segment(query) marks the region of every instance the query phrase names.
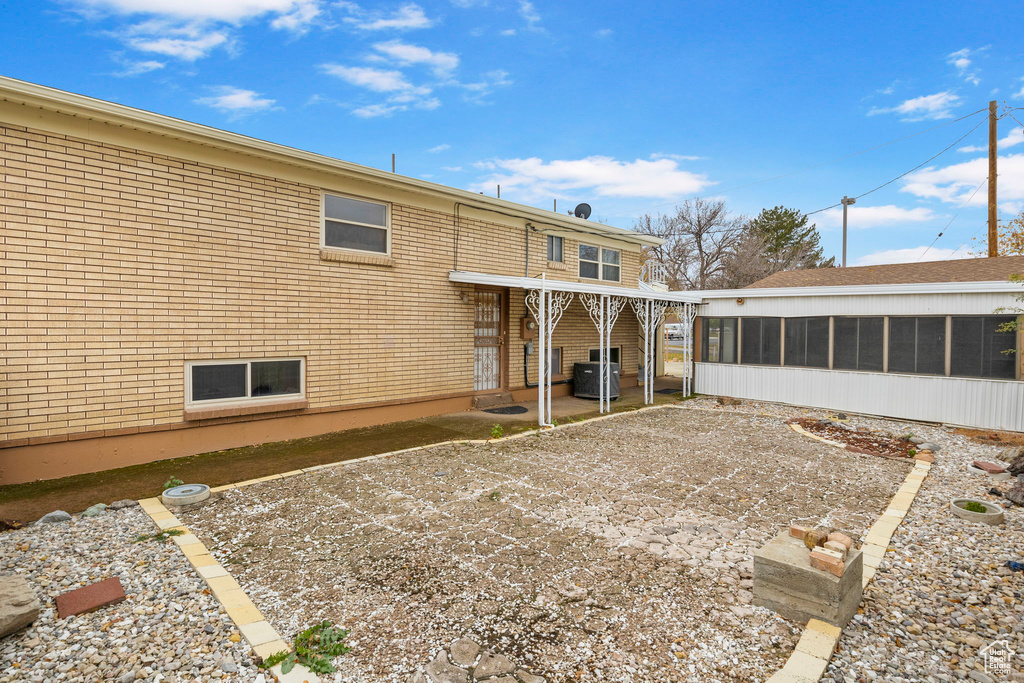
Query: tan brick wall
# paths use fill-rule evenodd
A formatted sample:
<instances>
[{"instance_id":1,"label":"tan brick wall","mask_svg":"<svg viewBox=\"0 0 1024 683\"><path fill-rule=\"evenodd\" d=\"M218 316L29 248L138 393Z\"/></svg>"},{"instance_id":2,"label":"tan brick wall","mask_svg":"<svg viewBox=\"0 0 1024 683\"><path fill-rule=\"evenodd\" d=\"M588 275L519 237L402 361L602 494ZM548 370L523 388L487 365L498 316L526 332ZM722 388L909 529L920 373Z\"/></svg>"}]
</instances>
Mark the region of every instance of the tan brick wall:
<instances>
[{"instance_id":1,"label":"tan brick wall","mask_svg":"<svg viewBox=\"0 0 1024 683\"><path fill-rule=\"evenodd\" d=\"M184 363L191 360L284 357L307 358L307 395L311 410L470 392L473 387L473 305L459 296L472 288L451 284L447 278L457 259L459 269L522 276L526 270L525 229L465 216L456 223L454 214L394 203L391 265L320 259L320 187L12 126L0 126L0 242L2 246L0 316L4 329L0 383L6 403L0 417L0 441L176 424L184 418ZM565 346L566 369L573 360L584 360L597 334L577 300L556 333L556 344ZM565 237L566 269L547 268L545 234L530 232L530 274L576 281L576 239ZM511 295L510 385L522 386L522 347L518 340L518 319L525 314L520 290ZM636 322L627 308L614 333L624 352L624 372L636 373ZM639 253L623 250L623 285L635 287Z\"/></svg>"}]
</instances>

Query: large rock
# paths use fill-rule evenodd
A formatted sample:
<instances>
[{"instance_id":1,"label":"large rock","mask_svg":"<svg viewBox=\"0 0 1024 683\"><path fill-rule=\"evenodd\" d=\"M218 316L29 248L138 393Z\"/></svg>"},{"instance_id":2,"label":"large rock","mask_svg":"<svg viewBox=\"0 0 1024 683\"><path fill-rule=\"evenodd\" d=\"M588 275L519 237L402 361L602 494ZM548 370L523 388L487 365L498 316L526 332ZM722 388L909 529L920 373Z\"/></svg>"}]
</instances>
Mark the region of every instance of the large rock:
<instances>
[{"instance_id":1,"label":"large rock","mask_svg":"<svg viewBox=\"0 0 1024 683\"><path fill-rule=\"evenodd\" d=\"M1024 482L1017 481L1003 496L1008 500L1019 506L1024 506Z\"/></svg>"},{"instance_id":2,"label":"large rock","mask_svg":"<svg viewBox=\"0 0 1024 683\"><path fill-rule=\"evenodd\" d=\"M23 577L16 575L0 576L0 637L6 636L30 624L38 618L41 607L39 601L34 592Z\"/></svg>"},{"instance_id":3,"label":"large rock","mask_svg":"<svg viewBox=\"0 0 1024 683\"><path fill-rule=\"evenodd\" d=\"M81 516L86 518L91 517L95 517L101 515L107 508L107 504L99 503L91 506L81 513Z\"/></svg>"},{"instance_id":4,"label":"large rock","mask_svg":"<svg viewBox=\"0 0 1024 683\"><path fill-rule=\"evenodd\" d=\"M1006 468L1011 475L1018 476L1024 473L1024 448L1009 464Z\"/></svg>"},{"instance_id":5,"label":"large rock","mask_svg":"<svg viewBox=\"0 0 1024 683\"><path fill-rule=\"evenodd\" d=\"M57 523L71 520L71 514L61 510L57 510L47 514L38 520L38 523L46 524L47 523Z\"/></svg>"}]
</instances>

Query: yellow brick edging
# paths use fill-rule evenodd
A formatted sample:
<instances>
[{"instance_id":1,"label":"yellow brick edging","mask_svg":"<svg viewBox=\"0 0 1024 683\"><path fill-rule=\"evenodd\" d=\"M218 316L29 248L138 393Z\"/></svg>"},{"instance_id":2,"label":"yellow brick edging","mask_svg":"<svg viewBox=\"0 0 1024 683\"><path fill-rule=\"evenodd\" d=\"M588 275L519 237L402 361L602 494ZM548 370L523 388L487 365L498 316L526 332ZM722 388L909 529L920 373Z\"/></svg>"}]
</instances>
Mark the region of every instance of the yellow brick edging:
<instances>
[{"instance_id":1,"label":"yellow brick edging","mask_svg":"<svg viewBox=\"0 0 1024 683\"><path fill-rule=\"evenodd\" d=\"M861 544L864 568L861 587L866 588L873 579L896 530L905 517L932 465L918 460L886 508L868 531ZM840 628L816 619L810 619L796 647L783 667L769 678L767 683L815 683L823 676L842 633ZM830 443L845 449L845 445L823 439L791 424L797 432L826 443Z\"/></svg>"},{"instance_id":2,"label":"yellow brick edging","mask_svg":"<svg viewBox=\"0 0 1024 683\"><path fill-rule=\"evenodd\" d=\"M161 531L172 529L183 530L183 534L171 537L175 544L224 609L235 626L257 656L264 659L277 652L291 649L289 645L265 618L238 583L222 565L213 558L206 546L177 519L163 504L158 497L138 501L141 508ZM288 675L283 675L278 664L270 669L281 683L299 682L320 683L320 678L301 665L297 665ZM262 480L280 478L279 474Z\"/></svg>"}]
</instances>

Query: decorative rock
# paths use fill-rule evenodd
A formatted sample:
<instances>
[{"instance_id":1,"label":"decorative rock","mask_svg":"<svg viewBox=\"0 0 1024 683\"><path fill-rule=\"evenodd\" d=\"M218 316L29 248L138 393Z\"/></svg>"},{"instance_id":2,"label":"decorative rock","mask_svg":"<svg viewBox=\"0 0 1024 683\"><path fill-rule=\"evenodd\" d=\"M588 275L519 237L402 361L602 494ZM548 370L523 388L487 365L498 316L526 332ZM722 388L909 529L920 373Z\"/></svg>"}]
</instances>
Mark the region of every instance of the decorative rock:
<instances>
[{"instance_id":1,"label":"decorative rock","mask_svg":"<svg viewBox=\"0 0 1024 683\"><path fill-rule=\"evenodd\" d=\"M109 509L116 510L138 506L139 504L137 500L127 499L121 499L123 500L116 501L110 504Z\"/></svg>"},{"instance_id":2,"label":"decorative rock","mask_svg":"<svg viewBox=\"0 0 1024 683\"><path fill-rule=\"evenodd\" d=\"M450 645L450 658L453 663L459 666L470 668L475 662L480 651L480 646L473 641L467 638L463 638Z\"/></svg>"},{"instance_id":3,"label":"decorative rock","mask_svg":"<svg viewBox=\"0 0 1024 683\"><path fill-rule=\"evenodd\" d=\"M37 597L25 579L17 574L8 576L0 576L0 637L6 636L30 624L38 618L41 606Z\"/></svg>"},{"instance_id":4,"label":"decorative rock","mask_svg":"<svg viewBox=\"0 0 1024 683\"><path fill-rule=\"evenodd\" d=\"M922 442L918 444L920 445L920 450L926 450L934 452L937 452L941 450L941 446L934 443L928 442Z\"/></svg>"},{"instance_id":5,"label":"decorative rock","mask_svg":"<svg viewBox=\"0 0 1024 683\"><path fill-rule=\"evenodd\" d=\"M47 514L38 520L38 523L44 524L62 522L71 520L71 515L61 510L57 510Z\"/></svg>"},{"instance_id":6,"label":"decorative rock","mask_svg":"<svg viewBox=\"0 0 1024 683\"><path fill-rule=\"evenodd\" d=\"M534 675L522 669L521 669L516 672L516 674L523 683L546 683L546 679L541 676Z\"/></svg>"},{"instance_id":7,"label":"decorative rock","mask_svg":"<svg viewBox=\"0 0 1024 683\"><path fill-rule=\"evenodd\" d=\"M1014 476L1018 476L1024 473L1024 449L1021 449L1021 452L1012 460L1010 462L1006 469Z\"/></svg>"},{"instance_id":8,"label":"decorative rock","mask_svg":"<svg viewBox=\"0 0 1024 683\"><path fill-rule=\"evenodd\" d=\"M458 667L450 663L444 651L440 651L433 660L425 669L428 679L435 683L469 683L470 679L468 670L463 668Z\"/></svg>"},{"instance_id":9,"label":"decorative rock","mask_svg":"<svg viewBox=\"0 0 1024 683\"><path fill-rule=\"evenodd\" d=\"M728 397L718 397L717 400L718 404L724 406L738 406L742 403L739 399Z\"/></svg>"},{"instance_id":10,"label":"decorative rock","mask_svg":"<svg viewBox=\"0 0 1024 683\"><path fill-rule=\"evenodd\" d=\"M475 678L480 679L512 673L516 667L508 658L502 655L497 655L488 651L483 654L479 663L475 668L473 672Z\"/></svg>"},{"instance_id":11,"label":"decorative rock","mask_svg":"<svg viewBox=\"0 0 1024 683\"><path fill-rule=\"evenodd\" d=\"M81 516L86 518L99 516L101 514L106 510L108 506L102 503L99 503L91 506L81 513Z\"/></svg>"},{"instance_id":12,"label":"decorative rock","mask_svg":"<svg viewBox=\"0 0 1024 683\"><path fill-rule=\"evenodd\" d=\"M1012 486L1004 495L1006 499L1019 506L1024 506L1024 482L1018 482Z\"/></svg>"}]
</instances>

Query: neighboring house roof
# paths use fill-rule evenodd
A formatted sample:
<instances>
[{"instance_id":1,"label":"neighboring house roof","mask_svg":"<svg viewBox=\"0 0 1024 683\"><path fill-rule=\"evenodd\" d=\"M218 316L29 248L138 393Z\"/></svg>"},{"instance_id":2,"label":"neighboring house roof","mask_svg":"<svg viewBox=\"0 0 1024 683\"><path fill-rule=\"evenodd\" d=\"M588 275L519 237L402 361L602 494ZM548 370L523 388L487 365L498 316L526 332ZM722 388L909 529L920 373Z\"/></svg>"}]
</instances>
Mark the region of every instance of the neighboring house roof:
<instances>
[{"instance_id":1,"label":"neighboring house roof","mask_svg":"<svg viewBox=\"0 0 1024 683\"><path fill-rule=\"evenodd\" d=\"M877 285L922 284L931 283L1005 281L1013 274L1024 274L1024 256L997 257L839 268L827 268L781 271L749 285L747 289Z\"/></svg>"},{"instance_id":2,"label":"neighboring house roof","mask_svg":"<svg viewBox=\"0 0 1024 683\"><path fill-rule=\"evenodd\" d=\"M575 232L607 237L642 246L657 246L665 243L665 239L562 214L365 166L134 108L11 78L0 76L0 100L74 116L86 121L90 120L197 143L212 147L303 167L343 174L387 186L446 197L465 206L481 208L527 221L533 221Z\"/></svg>"}]
</instances>

